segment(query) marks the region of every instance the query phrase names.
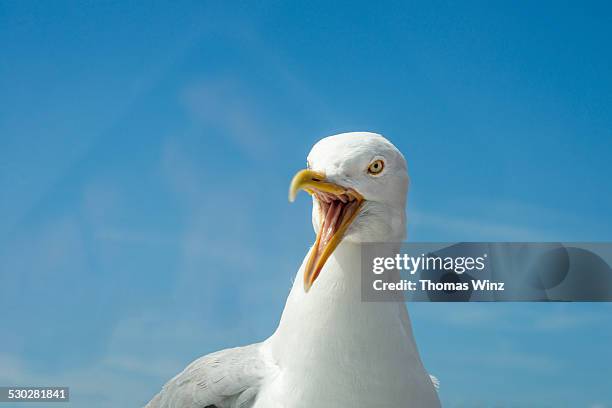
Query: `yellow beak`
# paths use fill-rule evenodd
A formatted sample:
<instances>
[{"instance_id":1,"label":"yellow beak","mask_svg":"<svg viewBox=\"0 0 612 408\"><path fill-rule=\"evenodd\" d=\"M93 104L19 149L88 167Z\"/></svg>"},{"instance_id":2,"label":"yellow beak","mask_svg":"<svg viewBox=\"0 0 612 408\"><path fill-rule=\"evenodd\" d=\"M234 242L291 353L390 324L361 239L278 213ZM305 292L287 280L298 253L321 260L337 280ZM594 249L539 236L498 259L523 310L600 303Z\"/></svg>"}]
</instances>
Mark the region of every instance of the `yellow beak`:
<instances>
[{"instance_id":1,"label":"yellow beak","mask_svg":"<svg viewBox=\"0 0 612 408\"><path fill-rule=\"evenodd\" d=\"M293 202L300 189L304 190L315 197L319 210L319 217L320 223L316 239L309 256L304 273L304 286L306 293L311 288L329 257L341 241L346 231L357 215L364 201L363 197L356 191L328 181L323 173L307 169L299 171L293 178L289 190L289 201Z\"/></svg>"}]
</instances>

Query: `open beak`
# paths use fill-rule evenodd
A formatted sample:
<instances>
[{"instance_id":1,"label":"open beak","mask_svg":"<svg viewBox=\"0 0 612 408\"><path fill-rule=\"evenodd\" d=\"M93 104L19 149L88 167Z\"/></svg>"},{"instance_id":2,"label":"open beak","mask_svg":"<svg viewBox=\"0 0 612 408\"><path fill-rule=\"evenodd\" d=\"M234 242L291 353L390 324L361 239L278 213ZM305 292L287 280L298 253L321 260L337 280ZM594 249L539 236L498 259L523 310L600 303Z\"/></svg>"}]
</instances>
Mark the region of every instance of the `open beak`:
<instances>
[{"instance_id":1,"label":"open beak","mask_svg":"<svg viewBox=\"0 0 612 408\"><path fill-rule=\"evenodd\" d=\"M293 178L289 190L289 201L293 202L299 190L304 190L316 198L316 202L319 207L320 221L319 229L304 272L304 286L306 293L317 278L326 261L341 241L346 231L357 215L364 201L363 197L355 190L327 181L324 174L307 169L299 171Z\"/></svg>"}]
</instances>

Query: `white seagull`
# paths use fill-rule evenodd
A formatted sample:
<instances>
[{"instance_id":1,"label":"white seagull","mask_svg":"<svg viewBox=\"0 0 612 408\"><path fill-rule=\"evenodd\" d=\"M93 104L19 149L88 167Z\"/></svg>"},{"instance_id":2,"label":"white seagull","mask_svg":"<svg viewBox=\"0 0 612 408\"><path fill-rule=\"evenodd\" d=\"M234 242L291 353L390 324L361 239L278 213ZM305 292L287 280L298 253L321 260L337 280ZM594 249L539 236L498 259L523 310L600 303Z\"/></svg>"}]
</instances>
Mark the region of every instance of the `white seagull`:
<instances>
[{"instance_id":1,"label":"white seagull","mask_svg":"<svg viewBox=\"0 0 612 408\"><path fill-rule=\"evenodd\" d=\"M361 242L400 242L405 238L406 222L405 209L409 178L405 159L398 149L381 135L365 132L353 132L327 137L315 144L308 157L308 168L298 172L291 182L289 198L292 202L299 190L305 190L313 196L312 222L316 233L316 241L302 263L288 298L277 330L264 342L217 352L201 357L168 382L146 407L153 408L429 408L441 407L436 391L437 380L427 374L421 362L404 302L361 302Z\"/></svg>"}]
</instances>

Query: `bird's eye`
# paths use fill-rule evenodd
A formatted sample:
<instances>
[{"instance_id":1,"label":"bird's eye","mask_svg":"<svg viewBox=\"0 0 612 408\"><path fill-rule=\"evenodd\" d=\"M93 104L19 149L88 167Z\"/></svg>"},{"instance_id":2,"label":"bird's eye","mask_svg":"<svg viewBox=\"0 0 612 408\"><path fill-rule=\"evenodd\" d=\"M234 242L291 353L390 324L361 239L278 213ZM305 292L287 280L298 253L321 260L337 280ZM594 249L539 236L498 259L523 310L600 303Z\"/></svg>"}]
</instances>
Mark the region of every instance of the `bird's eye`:
<instances>
[{"instance_id":1,"label":"bird's eye","mask_svg":"<svg viewBox=\"0 0 612 408\"><path fill-rule=\"evenodd\" d=\"M374 161L368 166L368 173L374 175L380 174L384 168L384 161L379 159Z\"/></svg>"}]
</instances>

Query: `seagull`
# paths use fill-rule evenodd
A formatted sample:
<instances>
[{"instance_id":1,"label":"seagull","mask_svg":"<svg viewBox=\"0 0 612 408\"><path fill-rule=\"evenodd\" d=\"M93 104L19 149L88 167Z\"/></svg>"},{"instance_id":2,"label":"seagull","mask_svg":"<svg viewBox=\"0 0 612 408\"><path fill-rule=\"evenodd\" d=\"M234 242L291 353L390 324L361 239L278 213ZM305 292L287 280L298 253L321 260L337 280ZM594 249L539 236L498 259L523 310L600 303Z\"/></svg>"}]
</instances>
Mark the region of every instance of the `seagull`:
<instances>
[{"instance_id":1,"label":"seagull","mask_svg":"<svg viewBox=\"0 0 612 408\"><path fill-rule=\"evenodd\" d=\"M405 238L406 224L405 210L409 180L406 161L400 151L382 135L368 132L352 132L327 137L317 142L308 155L307 166L292 178L288 200L293 201L300 190L307 191L313 198L312 218L316 239L299 268L277 329L268 339L260 343L219 351L199 358L168 382L145 408L372 408L440 408L436 378L428 375L419 356L405 302L362 302L361 297L361 244L365 242L400 242Z\"/></svg>"}]
</instances>

